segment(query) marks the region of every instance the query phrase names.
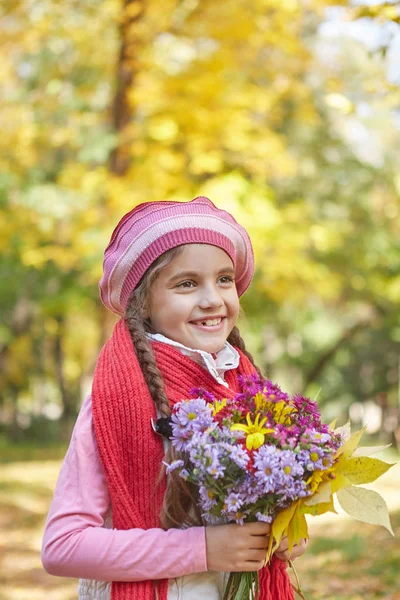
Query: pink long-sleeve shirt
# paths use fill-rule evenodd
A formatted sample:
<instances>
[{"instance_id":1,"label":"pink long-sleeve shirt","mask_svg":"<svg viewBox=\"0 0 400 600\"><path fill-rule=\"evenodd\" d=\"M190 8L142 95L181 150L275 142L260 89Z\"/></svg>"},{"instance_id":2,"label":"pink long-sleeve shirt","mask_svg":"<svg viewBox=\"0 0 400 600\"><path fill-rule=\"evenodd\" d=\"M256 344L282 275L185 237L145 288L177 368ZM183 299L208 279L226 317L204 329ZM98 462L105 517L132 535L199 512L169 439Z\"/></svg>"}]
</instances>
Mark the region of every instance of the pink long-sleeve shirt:
<instances>
[{"instance_id":1,"label":"pink long-sleeve shirt","mask_svg":"<svg viewBox=\"0 0 400 600\"><path fill-rule=\"evenodd\" d=\"M193 527L181 530L173 529L166 531L156 528L147 530L137 529L123 530L109 529L103 526L110 511L110 496L97 449L92 419L91 400L90 395L83 404L74 429L69 448L63 462L45 527L42 550L42 561L46 570L52 575L108 581L134 581L151 579L172 578L207 570L205 536L205 527Z\"/></svg>"}]
</instances>

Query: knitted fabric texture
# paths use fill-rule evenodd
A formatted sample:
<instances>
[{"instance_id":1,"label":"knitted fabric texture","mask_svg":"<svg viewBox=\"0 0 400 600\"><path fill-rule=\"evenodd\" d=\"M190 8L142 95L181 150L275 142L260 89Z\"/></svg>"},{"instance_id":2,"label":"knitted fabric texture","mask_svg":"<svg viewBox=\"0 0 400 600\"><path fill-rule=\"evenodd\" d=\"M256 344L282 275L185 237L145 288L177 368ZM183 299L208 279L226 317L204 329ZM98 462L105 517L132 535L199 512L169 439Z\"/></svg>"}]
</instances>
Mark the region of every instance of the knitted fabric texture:
<instances>
[{"instance_id":1,"label":"knitted fabric texture","mask_svg":"<svg viewBox=\"0 0 400 600\"><path fill-rule=\"evenodd\" d=\"M150 419L156 417L155 408L135 354L129 331L122 319L116 325L112 336L102 349L95 370L92 393L93 420L99 454L104 470L110 494L114 528L124 530L135 528L149 529L160 526L159 515L166 486L165 480L156 486L164 453L161 437L152 431ZM232 397L239 391L238 375L249 375L255 371L249 360L240 352L240 368L226 372L226 379L229 389L221 385L202 367L171 346L153 341L152 346L156 361L164 379L167 395L171 405L189 396L192 388L203 387L218 397ZM282 562L274 559L270 566L262 570L260 600L294 600L286 571ZM159 600L167 600L168 580L156 581L131 582L113 582L111 600L154 600L156 584Z\"/></svg>"},{"instance_id":2,"label":"knitted fabric texture","mask_svg":"<svg viewBox=\"0 0 400 600\"><path fill-rule=\"evenodd\" d=\"M206 197L199 197L189 202L180 202L166 201L145 203L136 207L122 218L115 229L104 255L103 276L99 285L101 299L105 306L115 313L123 315L130 293L134 290L146 271L157 258L171 248L190 243L214 245L222 249L230 256L235 268L235 281L239 297L245 292L251 281L254 270L254 257L250 239L245 229L227 212L219 209Z\"/></svg>"}]
</instances>

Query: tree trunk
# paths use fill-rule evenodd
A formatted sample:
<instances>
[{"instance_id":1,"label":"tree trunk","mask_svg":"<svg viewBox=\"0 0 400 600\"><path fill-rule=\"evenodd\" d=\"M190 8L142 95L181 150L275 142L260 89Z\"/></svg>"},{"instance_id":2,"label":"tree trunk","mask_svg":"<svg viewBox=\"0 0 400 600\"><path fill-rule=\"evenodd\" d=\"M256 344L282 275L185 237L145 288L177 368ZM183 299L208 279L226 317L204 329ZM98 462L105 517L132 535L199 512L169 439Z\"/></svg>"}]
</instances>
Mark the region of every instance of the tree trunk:
<instances>
[{"instance_id":1,"label":"tree trunk","mask_svg":"<svg viewBox=\"0 0 400 600\"><path fill-rule=\"evenodd\" d=\"M76 415L76 405L73 400L75 396L68 387L65 376L64 367L64 332L65 320L64 316L57 316L58 328L54 338L54 347L55 369L56 379L60 392L63 411L61 418L61 438L67 441L70 437Z\"/></svg>"},{"instance_id":2,"label":"tree trunk","mask_svg":"<svg viewBox=\"0 0 400 600\"><path fill-rule=\"evenodd\" d=\"M116 91L112 108L112 119L114 130L118 136L118 142L110 157L109 168L112 173L122 176L126 173L131 163L131 154L132 138L128 128L134 116L135 108L129 96L129 92L135 81L139 70L139 62L138 58L140 43L140 37L137 30L137 25L144 12L144 0L123 0L122 18L120 28L121 43L117 67Z\"/></svg>"}]
</instances>

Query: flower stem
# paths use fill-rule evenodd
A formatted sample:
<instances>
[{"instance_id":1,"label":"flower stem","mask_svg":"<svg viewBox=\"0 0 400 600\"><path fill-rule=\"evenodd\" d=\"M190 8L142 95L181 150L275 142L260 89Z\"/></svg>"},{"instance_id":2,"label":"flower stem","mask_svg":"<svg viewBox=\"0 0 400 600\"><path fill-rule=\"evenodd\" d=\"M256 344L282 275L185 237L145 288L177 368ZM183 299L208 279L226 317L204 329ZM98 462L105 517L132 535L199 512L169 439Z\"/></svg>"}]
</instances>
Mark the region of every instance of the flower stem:
<instances>
[{"instance_id":1,"label":"flower stem","mask_svg":"<svg viewBox=\"0 0 400 600\"><path fill-rule=\"evenodd\" d=\"M296 569L292 560L288 560L289 564L295 576L296 580L297 588L296 586L292 584L292 586L294 590L299 596L302 600L307 600L303 592Z\"/></svg>"}]
</instances>

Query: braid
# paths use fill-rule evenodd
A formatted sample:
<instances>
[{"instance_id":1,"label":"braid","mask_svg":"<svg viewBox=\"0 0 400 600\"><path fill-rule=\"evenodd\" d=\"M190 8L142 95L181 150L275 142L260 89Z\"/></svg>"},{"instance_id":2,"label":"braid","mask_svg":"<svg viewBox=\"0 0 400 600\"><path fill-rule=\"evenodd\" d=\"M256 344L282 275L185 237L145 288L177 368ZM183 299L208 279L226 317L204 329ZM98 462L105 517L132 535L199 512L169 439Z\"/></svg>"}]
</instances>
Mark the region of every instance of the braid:
<instances>
[{"instance_id":1,"label":"braid","mask_svg":"<svg viewBox=\"0 0 400 600\"><path fill-rule=\"evenodd\" d=\"M171 414L169 402L166 396L164 384L162 376L157 366L151 346L151 344L147 337L143 319L136 314L135 306L132 304L126 309L125 321L128 327L139 363L152 398L156 406L158 413L163 417L167 417Z\"/></svg>"},{"instance_id":2,"label":"braid","mask_svg":"<svg viewBox=\"0 0 400 600\"><path fill-rule=\"evenodd\" d=\"M259 376L262 377L262 372L260 368L255 363L253 357L250 352L246 350L245 342L241 336L238 327L235 326L229 335L227 340L231 345L236 347L240 349L250 361L256 370Z\"/></svg>"}]
</instances>

